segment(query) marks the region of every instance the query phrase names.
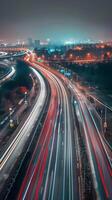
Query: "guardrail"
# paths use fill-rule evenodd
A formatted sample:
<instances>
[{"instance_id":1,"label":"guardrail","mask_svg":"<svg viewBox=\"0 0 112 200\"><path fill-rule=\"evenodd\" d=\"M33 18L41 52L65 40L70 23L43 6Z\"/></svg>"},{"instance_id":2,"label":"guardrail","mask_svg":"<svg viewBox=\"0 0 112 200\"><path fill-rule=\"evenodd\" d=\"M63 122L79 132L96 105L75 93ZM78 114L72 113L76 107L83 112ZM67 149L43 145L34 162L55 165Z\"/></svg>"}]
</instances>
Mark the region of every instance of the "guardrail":
<instances>
[{"instance_id":1,"label":"guardrail","mask_svg":"<svg viewBox=\"0 0 112 200\"><path fill-rule=\"evenodd\" d=\"M15 68L13 67L12 66L12 70L5 75L3 76L5 77L0 78L0 84L1 84L12 77L13 76L15 72Z\"/></svg>"}]
</instances>

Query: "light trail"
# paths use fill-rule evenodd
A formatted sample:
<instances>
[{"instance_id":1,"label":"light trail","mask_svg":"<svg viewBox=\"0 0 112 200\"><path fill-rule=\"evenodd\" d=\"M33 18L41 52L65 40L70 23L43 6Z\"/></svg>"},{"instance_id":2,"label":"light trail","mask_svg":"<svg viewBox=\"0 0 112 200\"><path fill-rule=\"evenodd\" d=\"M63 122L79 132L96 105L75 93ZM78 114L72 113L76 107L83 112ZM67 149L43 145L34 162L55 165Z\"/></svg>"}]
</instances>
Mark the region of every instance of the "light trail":
<instances>
[{"instance_id":1,"label":"light trail","mask_svg":"<svg viewBox=\"0 0 112 200\"><path fill-rule=\"evenodd\" d=\"M45 101L46 95L46 87L43 79L39 73L34 69L33 70L35 74L38 78L41 84L41 91L38 99L34 107L31 112L26 121L23 125L14 139L6 150L3 154L0 159L0 169L1 171L4 167L6 163L14 152L16 148L20 143L21 139L26 138L28 133L28 136L31 132L39 116Z\"/></svg>"}]
</instances>

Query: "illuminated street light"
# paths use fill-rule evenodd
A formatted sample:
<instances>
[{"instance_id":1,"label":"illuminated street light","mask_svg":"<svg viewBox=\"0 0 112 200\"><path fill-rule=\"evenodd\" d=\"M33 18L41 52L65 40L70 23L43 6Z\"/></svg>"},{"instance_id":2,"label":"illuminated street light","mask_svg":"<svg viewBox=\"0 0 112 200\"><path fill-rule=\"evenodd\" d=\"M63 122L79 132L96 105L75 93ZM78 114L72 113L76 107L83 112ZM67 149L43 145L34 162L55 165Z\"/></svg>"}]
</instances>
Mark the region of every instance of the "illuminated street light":
<instances>
[{"instance_id":1,"label":"illuminated street light","mask_svg":"<svg viewBox=\"0 0 112 200\"><path fill-rule=\"evenodd\" d=\"M77 102L78 101L74 100L74 104L77 104Z\"/></svg>"},{"instance_id":2,"label":"illuminated street light","mask_svg":"<svg viewBox=\"0 0 112 200\"><path fill-rule=\"evenodd\" d=\"M9 125L12 129L14 127L14 123L12 117L12 108L10 106L9 111Z\"/></svg>"},{"instance_id":3,"label":"illuminated street light","mask_svg":"<svg viewBox=\"0 0 112 200\"><path fill-rule=\"evenodd\" d=\"M107 109L105 105L105 115L104 128L104 132L106 132L107 126Z\"/></svg>"},{"instance_id":4,"label":"illuminated street light","mask_svg":"<svg viewBox=\"0 0 112 200\"><path fill-rule=\"evenodd\" d=\"M9 110L11 114L12 111L12 108L10 106Z\"/></svg>"},{"instance_id":5,"label":"illuminated street light","mask_svg":"<svg viewBox=\"0 0 112 200\"><path fill-rule=\"evenodd\" d=\"M54 59L56 59L56 57L58 56L54 55Z\"/></svg>"},{"instance_id":6,"label":"illuminated street light","mask_svg":"<svg viewBox=\"0 0 112 200\"><path fill-rule=\"evenodd\" d=\"M73 58L73 54L72 53L68 56L71 58Z\"/></svg>"}]
</instances>

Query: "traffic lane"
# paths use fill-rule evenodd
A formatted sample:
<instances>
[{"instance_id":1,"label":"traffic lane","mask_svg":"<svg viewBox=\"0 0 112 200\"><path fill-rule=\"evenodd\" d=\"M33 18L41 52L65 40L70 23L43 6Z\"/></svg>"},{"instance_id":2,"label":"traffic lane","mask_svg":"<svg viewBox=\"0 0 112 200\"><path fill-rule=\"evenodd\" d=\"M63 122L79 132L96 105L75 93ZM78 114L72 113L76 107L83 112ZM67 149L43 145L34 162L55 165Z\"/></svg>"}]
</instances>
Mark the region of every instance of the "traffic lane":
<instances>
[{"instance_id":1,"label":"traffic lane","mask_svg":"<svg viewBox=\"0 0 112 200\"><path fill-rule=\"evenodd\" d=\"M58 118L56 118L55 121L55 125L52 136L50 140L49 151L49 156L48 161L47 163L45 172L44 177L42 188L43 190L41 192L40 199L44 199L43 200L47 198L48 200L48 198L52 198L53 192L54 194L53 189L55 187L53 187L55 183L53 182L55 182L55 178L58 178L55 175L56 158L57 156L57 149L59 141L58 138L59 131L60 131L58 126L60 122L59 123ZM54 195L53 199L56 198ZM59 195L59 190L58 193ZM58 115L57 117L59 117Z\"/></svg>"},{"instance_id":2,"label":"traffic lane","mask_svg":"<svg viewBox=\"0 0 112 200\"><path fill-rule=\"evenodd\" d=\"M28 139L30 135L30 132L34 126L34 125L36 121L39 116L40 111L41 112L43 104L44 104L46 93L45 85L43 79L40 78L40 79L42 82L41 89L42 89L39 97L36 102L34 107L33 108L24 125L22 126L17 135L17 137L15 137L13 142L12 142L4 153L0 160L0 184L0 191L3 186L4 183L9 176L12 169L18 158L22 152L23 149L25 144ZM36 75L38 74L37 72ZM30 124L29 122L30 119ZM27 123L27 128L26 126Z\"/></svg>"},{"instance_id":3,"label":"traffic lane","mask_svg":"<svg viewBox=\"0 0 112 200\"><path fill-rule=\"evenodd\" d=\"M81 93L81 92L74 84L70 83L69 84L71 89L74 90L75 93L77 97L78 101L84 101L86 104L89 111L91 115L95 125L98 131L96 132L100 133L99 135L104 147L106 153L108 157L110 164L111 162L111 168L112 166L112 150L111 148L105 139L102 131L102 120L96 111L94 107L88 100L85 95Z\"/></svg>"},{"instance_id":4,"label":"traffic lane","mask_svg":"<svg viewBox=\"0 0 112 200\"><path fill-rule=\"evenodd\" d=\"M64 153L65 151L64 156L64 173L63 186L64 184L63 188L63 192L64 198L68 196L67 195L68 195L70 199L70 195L73 196L73 191L70 190L74 190L70 188L73 188L73 181L72 178L74 177L70 175L73 174L72 165L72 152L71 148L67 148L71 146L72 146L71 143L71 139L70 140L67 134L67 137L65 133L64 144ZM61 86L63 81L64 83L66 78L62 76L59 74L57 75L59 76L58 78L58 82L60 82L59 78L61 78L62 80L60 84ZM68 122L68 129L66 126L65 130L69 129L68 130L68 134L69 133L71 132L70 127L70 122ZM65 105L67 101L68 103L67 97L65 98L66 94L64 92L64 99L66 99ZM52 70L48 70L51 72L51 71L55 73L54 74L56 73L56 77L55 75L56 78L57 74L56 71ZM66 113L65 115L65 122L67 117L68 119L69 117L67 116L66 118ZM67 107L67 111L69 114L68 108L68 104ZM62 92L63 91L65 90L63 86ZM68 179L68 181L65 180L65 176L67 180ZM66 195L67 194L65 197L65 192L66 190ZM68 83L68 79L66 83L66 84ZM47 71L46 68L45 71ZM70 187L71 184L72 187ZM67 140L68 142L65 141ZM50 73L52 74L54 73ZM71 137L71 133L70 136ZM67 178L69 177L69 179ZM68 186L69 183L69 187ZM78 193L77 191L76 193ZM66 131L65 132L66 134ZM69 151L66 151L67 150ZM66 189L65 188L66 186Z\"/></svg>"},{"instance_id":5,"label":"traffic lane","mask_svg":"<svg viewBox=\"0 0 112 200\"><path fill-rule=\"evenodd\" d=\"M56 101L54 105L53 103L53 108L55 104L55 106L56 106L52 116L51 115L52 121L52 127L51 127L49 139L47 147L47 161L48 159L49 147L51 139L51 138L55 124L55 119L57 110ZM39 184L39 180L38 179L38 183L36 187L36 192L34 196L35 196L35 199L38 199L39 197L39 195L40 189L42 185L43 179L41 180L41 184ZM46 164L44 170L45 168L44 172L46 169ZM55 98L55 100L56 100L56 99ZM46 163L47 165L47 162Z\"/></svg>"},{"instance_id":6,"label":"traffic lane","mask_svg":"<svg viewBox=\"0 0 112 200\"><path fill-rule=\"evenodd\" d=\"M73 175L72 177L73 171L71 167L72 157L71 147L72 149L71 144L71 129L69 120L70 120L69 112L68 99L68 98L65 88L61 91L63 91L64 102L65 108L65 124L64 141L64 167L63 184L63 199L72 199L73 197Z\"/></svg>"},{"instance_id":7,"label":"traffic lane","mask_svg":"<svg viewBox=\"0 0 112 200\"><path fill-rule=\"evenodd\" d=\"M64 110L65 114L65 121L64 119L65 124L64 141L64 167L63 184L63 198L65 199L66 197L70 199L74 198L73 197L73 170L72 165L73 167L72 161L73 157L72 159L72 153L71 134L70 121L69 112L68 99L64 86L62 88L62 90L63 96L65 108ZM63 85L63 84L61 81L60 85ZM79 195L75 196L77 197ZM77 193L78 195L78 192L76 192ZM69 175L69 179L68 177ZM69 188L68 186L69 184Z\"/></svg>"},{"instance_id":8,"label":"traffic lane","mask_svg":"<svg viewBox=\"0 0 112 200\"><path fill-rule=\"evenodd\" d=\"M33 194L34 194L37 187L35 187L35 182L38 186L38 182L36 180L37 174L38 176L37 180L39 180L39 176L40 170L42 174L40 175L43 175L43 173L42 173L44 168L43 167L45 167L46 159L44 159L45 154L47 159L48 151L48 145L49 139L51 132L51 123L49 123L49 120L51 120L50 115L49 115L47 119L46 123L42 132L41 135L43 135L43 138L40 145L35 148L35 151L33 155L33 159L32 159L27 172L21 188L18 199L25 199L30 198L32 199ZM47 129L47 133L46 131ZM30 192L31 190L31 194ZM43 163L43 166L42 165Z\"/></svg>"},{"instance_id":9,"label":"traffic lane","mask_svg":"<svg viewBox=\"0 0 112 200\"><path fill-rule=\"evenodd\" d=\"M66 142L62 141L62 146L64 144L65 151L67 147L66 147ZM65 195L65 192L66 190L65 190L65 185L64 185L64 192L63 192L63 195ZM67 162L65 161L66 158L65 158L66 154L64 156L63 160L64 160L64 162ZM65 104L65 110L64 111L66 110L66 103L64 103ZM66 113L65 113L65 120L66 120ZM62 91L65 90L63 87ZM64 93L63 97L66 94ZM60 83L60 86L62 83ZM65 128L65 131L66 131L66 128ZM63 182L63 179L62 179L62 182ZM57 185L59 186L59 183ZM58 191L58 194L59 194L59 191ZM69 192L67 193L67 196ZM66 167L64 166L64 168ZM66 172L67 173L68 171ZM61 175L62 178L62 175ZM66 123L65 124L66 125ZM66 134L64 133L64 134ZM65 184L65 182L64 183ZM58 197L59 198L59 196ZM63 93L63 92L62 92ZM65 170L66 171L66 170ZM56 179L57 180L57 179ZM68 189L68 188L67 188ZM57 194L57 193L56 194Z\"/></svg>"},{"instance_id":10,"label":"traffic lane","mask_svg":"<svg viewBox=\"0 0 112 200\"><path fill-rule=\"evenodd\" d=\"M66 173L67 175L64 175L64 176L68 177L68 175L69 173L69 175L72 174L71 169L72 164L71 163L71 159L72 161L71 156L72 158L71 154L72 150L71 152L71 147L70 149L67 153L68 154L67 156L66 153L64 153L66 156L64 156L64 157L68 156L66 157L70 158L67 160L67 164L65 164L66 161L65 157L64 159L64 166L65 166L64 169L65 173L64 174ZM65 195L65 181L66 183L67 181L66 182L64 178L64 182L63 180L64 184L64 188L63 186L64 190L63 194ZM65 149L64 151L66 152L66 148L67 150L68 148L66 144L66 141L64 147L65 145L64 149ZM69 189L68 189L68 186L67 188L68 190L70 190L70 183L72 185L73 185L69 179L69 188ZM66 193L68 194L66 195L71 195L72 192L71 191ZM66 78L62 77L60 77L64 79L63 80L64 82ZM71 142L71 138L70 141L68 137L69 144ZM70 130L68 127L69 131L70 133ZM65 82L68 83L68 82L69 81ZM65 139L66 140L66 136ZM41 68L42 70L42 67ZM46 72L46 69L45 70ZM66 184L67 185L68 183Z\"/></svg>"},{"instance_id":11,"label":"traffic lane","mask_svg":"<svg viewBox=\"0 0 112 200\"><path fill-rule=\"evenodd\" d=\"M50 119L51 121L55 118L52 117L56 115L55 114L54 109L55 109L57 108L53 106L56 105L56 100L57 102L56 96L56 92L55 87L54 89L52 84L52 94L55 94L52 97L49 109L45 123L43 127L43 130L38 141L37 146L35 149L35 151L32 157L32 158L31 162L27 171L27 173L23 182L19 195L18 199L21 199L23 192L24 194L26 189L24 188L27 187L27 183L30 181L26 178L31 177L32 177L32 173L33 169L32 171L33 166L32 168L33 164L35 166L37 161L38 161L38 157L37 155L39 154L37 154L39 151L40 148L41 150L41 145L42 145L46 135L46 130L48 130L49 123ZM37 160L35 160L35 156L34 155L36 154L36 158ZM51 134L51 130L49 133ZM50 137L49 135L48 140ZM31 179L32 181L32 178Z\"/></svg>"},{"instance_id":12,"label":"traffic lane","mask_svg":"<svg viewBox=\"0 0 112 200\"><path fill-rule=\"evenodd\" d=\"M16 106L17 107L12 107L12 109L11 114L7 115L2 122L0 122L0 148L1 150L2 145L2 141L4 146L5 145L7 141L8 140L9 140L8 134L9 130L9 124L10 118L13 119L15 126L16 127L21 121L21 125L22 124L25 118L23 115L27 115L28 114L26 110L27 108L28 112L30 112L34 105L40 93L40 87L39 87L36 99L35 100L33 103L33 105L30 105L30 109L29 110L28 104L31 102L32 98L33 97L35 92L34 87L34 83L33 81L33 86L30 92L29 98L27 99L28 103L26 106L25 101L25 99L23 98L20 100ZM38 79L38 83L39 85L39 81ZM12 135L12 140L13 138L13 137ZM11 137L10 140L11 142ZM15 133L15 131L13 132ZM14 133L13 136L14 134L15 135Z\"/></svg>"},{"instance_id":13,"label":"traffic lane","mask_svg":"<svg viewBox=\"0 0 112 200\"><path fill-rule=\"evenodd\" d=\"M87 117L86 118L84 117L86 121L86 125L88 130L88 136L90 139L90 143L92 146L95 158L97 165L97 169L98 169L101 181L104 190L107 198L112 198L112 188L111 190L112 182L112 177L110 173L111 173L111 170L107 160L107 158L103 149L102 145L95 128L90 116L89 115L87 109L83 103L82 109L83 111L83 115Z\"/></svg>"},{"instance_id":14,"label":"traffic lane","mask_svg":"<svg viewBox=\"0 0 112 200\"><path fill-rule=\"evenodd\" d=\"M54 156L52 156L51 171L51 176L50 189L50 193L48 193L48 197L52 199L62 199L63 187L63 151L64 153L63 149L64 141L63 142L64 136L63 137L64 133L63 126L63 121L62 116L63 118L63 112L61 108L59 116L59 123L57 125L57 143L54 143L54 153L56 150L55 158L54 160Z\"/></svg>"},{"instance_id":15,"label":"traffic lane","mask_svg":"<svg viewBox=\"0 0 112 200\"><path fill-rule=\"evenodd\" d=\"M68 191L69 196L68 198L73 198L73 192L74 194L74 198L77 199L79 198L78 192L79 194L78 187L78 183L77 174L76 163L77 163L75 155L74 156L74 167L72 167L73 165L73 154L77 153L73 151L73 135L74 129L73 124L73 119L71 107L71 100L70 96L71 96L67 88L68 88L68 86L69 80L61 74L59 72L52 70L56 75L60 80L61 78L62 83L64 87L66 92L65 92L63 96L66 97L66 101L65 103L67 107L67 111L66 117L68 126L66 127L67 131L67 139L66 137L67 144L66 142L67 156L68 160L66 166L67 166L66 171L69 175L69 180L65 182L69 182L69 193ZM66 184L66 192L68 188ZM66 173L66 177L68 177L68 176ZM74 175L74 179L73 181L73 177ZM63 92L64 90L64 89L62 90ZM76 185L75 186L75 187L72 186ZM73 189L70 189L71 188ZM71 194L71 197L70 196Z\"/></svg>"},{"instance_id":16,"label":"traffic lane","mask_svg":"<svg viewBox=\"0 0 112 200\"><path fill-rule=\"evenodd\" d=\"M111 167L112 165L112 149L108 143L105 139L102 129L103 123L102 125L102 120L99 116L94 107L87 101L86 105L89 105L87 106L89 111L91 115L94 120L94 122L96 125L99 133L101 137L100 137L102 141L102 143L103 143L105 147L104 147L108 154L108 157L111 163Z\"/></svg>"},{"instance_id":17,"label":"traffic lane","mask_svg":"<svg viewBox=\"0 0 112 200\"><path fill-rule=\"evenodd\" d=\"M68 145L64 140L65 130L63 131L62 129L63 133L63 134L59 131L58 135L57 150L56 164L53 166L55 166L54 171L52 167L51 172L51 183L49 183L50 185L50 191L52 190L50 197L53 199L62 199L62 195L64 198L64 199L69 196L69 199L73 199L70 196L71 190L70 192L70 188L66 190L65 185L65 181L67 181L68 175L70 175L69 180L70 184L71 182L72 177L73 179L73 175L71 178L71 168L70 170L71 164L71 155L69 151L71 144L69 141L69 133L67 130L68 134ZM63 180L63 176L64 161L66 166L66 164L68 165L65 170L65 174L66 180ZM65 108L64 113L67 119L70 116L66 116L66 105L66 101L62 103L65 104ZM64 147L66 150L66 155L64 155ZM78 196L78 193L77 192L74 194L77 194L76 196ZM65 128L66 129L67 129L66 125ZM63 192L63 188L64 186L64 190ZM64 97L63 97L64 99L66 98ZM67 159L67 164L66 162ZM69 145L69 149L68 147ZM64 160L65 158L65 162ZM53 185L53 187L51 186ZM67 141L67 138L66 139ZM52 185L51 184L52 182Z\"/></svg>"},{"instance_id":18,"label":"traffic lane","mask_svg":"<svg viewBox=\"0 0 112 200\"><path fill-rule=\"evenodd\" d=\"M71 131L70 124L68 118L69 120L69 116L68 112L69 114L68 104L68 100L65 88L63 85L62 81L60 81L60 79L56 76L53 77L57 77L57 80L59 84L61 87L62 92L63 96L64 112L64 125L65 123L64 132L64 154L63 156L64 164L63 168L64 166L63 182L63 199L67 198L71 199L73 196L73 191L72 193L73 186L73 182L72 180L73 176L71 176L72 172L71 171L71 162L72 158L71 153L71 139L69 139L69 135L71 138Z\"/></svg>"},{"instance_id":19,"label":"traffic lane","mask_svg":"<svg viewBox=\"0 0 112 200\"><path fill-rule=\"evenodd\" d=\"M89 112L92 117L92 119L94 123L98 133L99 133L100 138L103 145L106 153L106 155L108 151L108 155L107 155L111 163L112 157L112 153L110 147L109 147L104 139L104 138L101 131L101 119L95 110L93 106L87 99L80 91L81 90L76 89L78 88L76 87L72 84L70 84L71 87L74 91L77 97L77 100L81 102L81 101L85 102L85 103L87 106L87 108ZM99 124L96 123L98 122Z\"/></svg>"},{"instance_id":20,"label":"traffic lane","mask_svg":"<svg viewBox=\"0 0 112 200\"><path fill-rule=\"evenodd\" d=\"M81 110L80 104L77 103L76 106L77 110L77 114L78 120L80 124L82 133L84 134L84 139L86 144L87 152L88 157L91 169L91 173L93 180L93 182L96 193L97 198L102 200L106 200L106 195L101 181L100 174L98 169L98 165L97 164L95 155L94 150L92 146L90 138L88 132L88 124L86 122L85 117L85 113L84 115L82 108Z\"/></svg>"},{"instance_id":21,"label":"traffic lane","mask_svg":"<svg viewBox=\"0 0 112 200\"><path fill-rule=\"evenodd\" d=\"M43 193L41 198L43 199L50 198L54 198L52 199L56 198L57 194L55 196L54 193L55 185L54 187L57 177L56 173L57 165L57 160L58 156L57 155L59 151L60 136L62 136L58 134L62 134L60 132L60 127L62 124L60 120L62 119L62 102L60 102L58 105L58 111L55 121L55 125L54 132L51 138L49 149L49 157L48 164L44 178L45 187L43 184ZM59 95L59 101L61 101L61 95ZM60 193L58 189L58 194ZM60 183L59 181L59 183L58 186ZM59 196L58 197L59 199Z\"/></svg>"},{"instance_id":22,"label":"traffic lane","mask_svg":"<svg viewBox=\"0 0 112 200\"><path fill-rule=\"evenodd\" d=\"M103 146L98 134L97 129L96 131L94 127L94 134L96 134L96 136L95 135L94 139L96 138L97 142L96 140L96 146L94 141L93 144L94 146L95 144L94 149L95 151L96 149L96 155L98 166L99 166L101 170L100 170L100 175L101 175L101 171L102 171L103 176L101 176L102 182L107 196L108 197L112 198L112 186L111 188L112 184L112 169L109 162L108 158ZM92 141L93 141L93 137L92 137ZM91 135L92 136L92 133Z\"/></svg>"},{"instance_id":23,"label":"traffic lane","mask_svg":"<svg viewBox=\"0 0 112 200\"><path fill-rule=\"evenodd\" d=\"M96 156L95 158L95 153L96 153L97 156L97 152L95 152L95 146L94 145L98 146L100 148L98 142L98 140L96 144L96 140L94 143L95 138L97 140L97 136L99 140L99 138L97 130L92 118L92 122L90 122L91 120L90 109L88 109L89 103L88 105L85 96L80 93L81 92L76 89L78 88L70 87L72 88L76 91L74 92L77 100L76 105L78 104L81 109L80 108L78 112L77 110L77 115L79 119L79 121L83 123L83 122L84 121L85 124L86 121L86 130L87 128L87 131L89 126L89 130L87 134L88 135L86 139L86 137L85 128L84 131L85 135L85 139L89 141L89 144L87 144L88 142L86 141L87 146L91 146L92 147L88 147L88 152L90 160L91 167L93 176L94 184L96 191L99 189L98 193L100 194L97 194L102 196L101 199L109 198L108 197L108 193L105 181L104 180L104 174L100 171L103 169L98 167L102 164L97 163L97 160L99 161L100 159L100 154L98 158L98 160ZM110 182L111 181L110 178L111 174L110 165L109 167L107 157L105 154L107 163L105 164L104 162L106 169L107 174L108 173ZM102 157L102 149L104 154L105 152L105 151L103 147L102 148L98 150L98 152L100 151ZM82 117L80 116L81 112L83 114L83 118L84 120L82 121ZM110 197L111 195L111 191L109 187L110 193ZM91 144L91 140L93 143L94 144ZM95 170L95 176L94 173L94 168ZM97 184L98 182L98 187L97 189ZM104 196L107 196L107 197L104 198ZM89 137L93 137L93 141L92 138ZM101 145L101 141L100 139L100 143ZM93 161L91 160L94 160L94 164ZM89 152L92 151L92 153ZM102 159L105 160L105 158ZM100 182L99 180L100 177ZM88 113L89 111L89 115ZM84 124L83 125L84 128ZM90 159L90 155L91 157ZM101 175L103 174L103 176ZM97 134L94 134L95 133ZM107 181L108 183L108 180ZM96 182L97 180L97 183Z\"/></svg>"},{"instance_id":24,"label":"traffic lane","mask_svg":"<svg viewBox=\"0 0 112 200\"><path fill-rule=\"evenodd\" d=\"M71 144L72 150L71 148L72 154L72 164L70 165L73 165L73 192L75 199L78 200L80 199L80 194L79 187L80 189L79 182L79 168L77 166L77 160L79 163L79 158L77 154L78 147L77 144L76 139L77 141L77 135L76 122L74 116L74 110L73 99L72 99L74 95L73 90L71 93L71 90L67 90L68 101L69 111L70 109L69 114L70 112L68 119L69 117L69 122L71 129ZM68 86L67 84L66 87ZM65 83L66 85L66 82Z\"/></svg>"},{"instance_id":25,"label":"traffic lane","mask_svg":"<svg viewBox=\"0 0 112 200\"><path fill-rule=\"evenodd\" d=\"M42 92L40 94L39 98L38 98L36 103L33 109L32 109L30 114L25 122L22 127L20 131L19 129L19 132L12 142L11 143L4 153L1 158L1 160L4 159L5 156L11 148L11 144L12 146L13 144L16 140L17 139L22 135L22 131L25 131L27 125L29 128L29 125L28 121L32 122L34 124L36 120L37 119L34 119L34 118L36 114L38 115L38 113L37 113L36 112L37 107L40 111L41 107L42 109L42 105L41 105L43 102L45 98L46 94L45 96L45 88L43 88ZM32 128L31 124L30 126L30 130ZM41 99L43 100L41 103L40 100ZM33 122L32 118L33 119L35 120Z\"/></svg>"},{"instance_id":26,"label":"traffic lane","mask_svg":"<svg viewBox=\"0 0 112 200\"><path fill-rule=\"evenodd\" d=\"M2 84L6 81L10 79L15 73L16 71L14 67L11 67L11 71L8 73L6 74L8 75L4 76L1 80L0 78L0 84Z\"/></svg>"}]
</instances>

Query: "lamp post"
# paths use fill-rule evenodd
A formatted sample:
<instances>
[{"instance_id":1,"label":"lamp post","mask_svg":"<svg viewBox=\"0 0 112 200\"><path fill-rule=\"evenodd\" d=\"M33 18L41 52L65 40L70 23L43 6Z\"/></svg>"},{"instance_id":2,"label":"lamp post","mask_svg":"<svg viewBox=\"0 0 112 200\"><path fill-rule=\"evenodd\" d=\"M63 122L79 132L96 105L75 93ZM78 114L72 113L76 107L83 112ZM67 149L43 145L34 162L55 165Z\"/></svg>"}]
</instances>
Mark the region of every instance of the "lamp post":
<instances>
[{"instance_id":1,"label":"lamp post","mask_svg":"<svg viewBox=\"0 0 112 200\"><path fill-rule=\"evenodd\" d=\"M12 117L12 108L10 106L9 111L9 124L12 129L14 127L14 123Z\"/></svg>"},{"instance_id":2,"label":"lamp post","mask_svg":"<svg viewBox=\"0 0 112 200\"><path fill-rule=\"evenodd\" d=\"M28 101L27 103L27 92L24 93L25 95L24 99L25 97L25 101L24 101L27 106Z\"/></svg>"},{"instance_id":3,"label":"lamp post","mask_svg":"<svg viewBox=\"0 0 112 200\"><path fill-rule=\"evenodd\" d=\"M106 133L107 125L107 109L105 105L105 115L104 128L104 133Z\"/></svg>"},{"instance_id":4,"label":"lamp post","mask_svg":"<svg viewBox=\"0 0 112 200\"><path fill-rule=\"evenodd\" d=\"M54 55L54 59L58 58L57 57L57 55Z\"/></svg>"},{"instance_id":5,"label":"lamp post","mask_svg":"<svg viewBox=\"0 0 112 200\"><path fill-rule=\"evenodd\" d=\"M73 55L72 52L69 56L69 59L73 59Z\"/></svg>"}]
</instances>

